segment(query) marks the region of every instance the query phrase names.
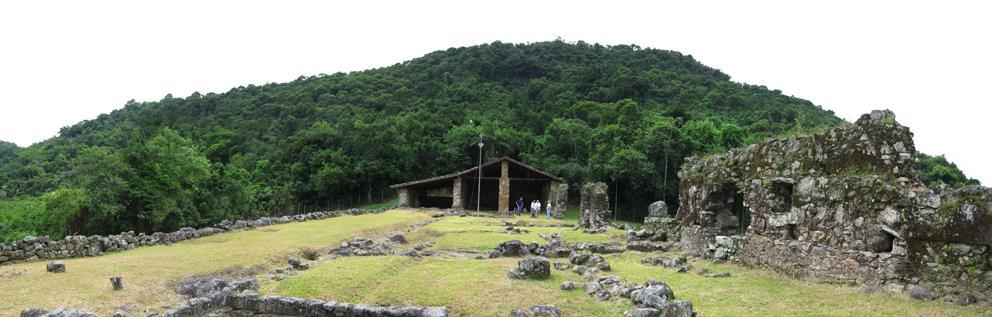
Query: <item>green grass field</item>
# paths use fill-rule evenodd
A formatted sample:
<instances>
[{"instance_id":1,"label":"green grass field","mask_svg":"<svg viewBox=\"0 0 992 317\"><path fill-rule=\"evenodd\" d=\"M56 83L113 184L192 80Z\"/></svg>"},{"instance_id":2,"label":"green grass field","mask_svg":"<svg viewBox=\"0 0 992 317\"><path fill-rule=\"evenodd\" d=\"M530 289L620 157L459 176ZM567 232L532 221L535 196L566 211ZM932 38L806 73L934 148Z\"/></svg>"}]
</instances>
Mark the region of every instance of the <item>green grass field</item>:
<instances>
[{"instance_id":1,"label":"green grass field","mask_svg":"<svg viewBox=\"0 0 992 317\"><path fill-rule=\"evenodd\" d=\"M409 224L429 218L429 214L395 211L382 214L338 217L323 220L277 225L216 235L182 242L167 246L144 247L97 257L71 259L65 260L67 271L63 274L46 273L46 261L31 262L0 266L0 316L17 316L24 307L71 307L85 309L108 317L115 306L128 305L139 312L148 307L161 311L161 306L179 303L173 288L174 283L190 276L226 271L248 271L269 266L273 263L284 264L284 259L302 247L322 248L335 245L354 235L367 234L371 231ZM110 276L123 276L126 290L118 292L111 291ZM14 272L24 273L13 277Z\"/></svg>"},{"instance_id":2,"label":"green grass field","mask_svg":"<svg viewBox=\"0 0 992 317\"><path fill-rule=\"evenodd\" d=\"M77 307L109 316L115 306L126 305L140 313L148 306L158 313L182 300L173 291L174 283L189 276L227 271L248 273L284 265L286 257L297 252L300 247L326 248L355 235L367 235L429 219L429 213L390 211L379 215L346 216L317 221L272 226L217 235L166 246L146 247L97 257L66 260L67 274L45 273L45 261L0 266L0 316L16 316L25 307ZM627 300L595 301L581 289L569 292L558 290L563 280L581 281L580 277L569 271L553 271L551 279L543 281L509 280L505 273L517 263L515 258L483 259L385 257L345 257L328 261L281 281L261 279L262 293L381 305L444 305L455 316L507 316L512 309L537 304L556 304L566 316L617 316L633 308ZM922 302L900 295L883 294L867 295L855 287L809 283L790 279L776 273L732 265L693 261L695 267L733 274L728 278L705 278L693 273L677 273L672 269L640 265L639 260L650 255L636 251L605 256L613 268L613 274L630 281L660 280L671 284L678 298L692 301L700 316L976 316L986 313L980 306L962 307L940 301ZM604 234L586 234L568 227L521 227L531 232L523 234L502 234L501 218L446 217L406 234L411 243L433 241L436 249L479 251L490 249L500 242L513 239L543 242L537 233L559 233L569 242L621 241L623 233L616 229ZM568 220L549 220L517 217L511 220L530 224L575 223ZM126 291L112 292L108 278L116 275L124 276Z\"/></svg>"}]
</instances>

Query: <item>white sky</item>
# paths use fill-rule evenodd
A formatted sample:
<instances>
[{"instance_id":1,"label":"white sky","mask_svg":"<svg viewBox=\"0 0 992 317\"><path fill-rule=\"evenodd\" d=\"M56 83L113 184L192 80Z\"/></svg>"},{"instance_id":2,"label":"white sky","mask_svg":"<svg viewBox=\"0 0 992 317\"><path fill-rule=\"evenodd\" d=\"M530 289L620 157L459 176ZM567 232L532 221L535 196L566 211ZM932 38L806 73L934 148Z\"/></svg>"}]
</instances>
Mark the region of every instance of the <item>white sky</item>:
<instances>
[{"instance_id":1,"label":"white sky","mask_svg":"<svg viewBox=\"0 0 992 317\"><path fill-rule=\"evenodd\" d=\"M974 2L944 1L925 3L901 1L824 1L818 5L803 1L745 1L675 3L606 1L599 3L535 1L493 1L488 3L405 1L362 1L352 4L292 1L131 1L5 1L0 4L0 139L26 146L56 135L60 128L120 108L128 100L159 100L169 92L180 98L195 92L223 92L240 85L290 81L299 76L386 66L437 50L497 41L528 42L562 39L610 44L629 44L680 51L728 74L736 81L764 85L814 102L850 121L873 109L888 108L896 112L898 121L914 130L919 151L945 154L972 176L992 186L992 164L985 164L989 158L990 90L992 67L992 5Z\"/></svg>"}]
</instances>

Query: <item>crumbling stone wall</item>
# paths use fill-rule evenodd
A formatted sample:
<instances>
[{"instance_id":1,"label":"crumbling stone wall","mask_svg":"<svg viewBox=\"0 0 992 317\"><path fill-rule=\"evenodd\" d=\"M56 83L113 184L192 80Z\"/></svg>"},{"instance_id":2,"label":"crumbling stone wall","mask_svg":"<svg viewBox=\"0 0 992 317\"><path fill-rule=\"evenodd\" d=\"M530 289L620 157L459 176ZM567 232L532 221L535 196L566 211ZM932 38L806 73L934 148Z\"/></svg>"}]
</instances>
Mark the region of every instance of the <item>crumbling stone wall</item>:
<instances>
[{"instance_id":1,"label":"crumbling stone wall","mask_svg":"<svg viewBox=\"0 0 992 317\"><path fill-rule=\"evenodd\" d=\"M294 222L324 219L349 214L360 214L365 212L358 209L308 213L292 216L270 217L264 217L254 220L239 220L235 221L225 220L213 226L198 229L190 228L183 228L177 231L168 233L157 232L152 234L125 232L117 235L103 236L96 235L90 236L68 236L58 240L52 239L46 236L40 237L29 236L7 244L0 244L0 264L7 262L44 259L52 259L94 256L138 247L165 244L203 237L234 230ZM372 213L384 211L386 209L380 209Z\"/></svg>"},{"instance_id":2,"label":"crumbling stone wall","mask_svg":"<svg viewBox=\"0 0 992 317\"><path fill-rule=\"evenodd\" d=\"M609 225L609 212L608 186L604 183L600 182L584 183L580 193L580 217L579 226L583 228L592 229L598 229Z\"/></svg>"},{"instance_id":3,"label":"crumbling stone wall","mask_svg":"<svg viewBox=\"0 0 992 317\"><path fill-rule=\"evenodd\" d=\"M680 207L676 216L680 228L677 237L684 252L699 256L714 256L714 251L736 251L726 257L746 265L768 267L807 280L850 284L887 285L887 289L899 289L918 284L947 293L978 292L992 300L992 294L982 278L992 281L987 246L992 245L992 220L989 189L976 187L945 193L928 189L919 181L915 147L909 129L898 124L891 111L873 111L853 123L810 136L796 136L770 140L715 156L688 159L680 172ZM723 249L716 242L717 236L741 235L737 245ZM951 282L961 279L964 272L966 282Z\"/></svg>"},{"instance_id":4,"label":"crumbling stone wall","mask_svg":"<svg viewBox=\"0 0 992 317\"><path fill-rule=\"evenodd\" d=\"M554 210L552 216L556 219L565 219L565 215L568 197L568 190L569 186L565 183L559 182L553 182L551 186L550 197L550 201L553 205Z\"/></svg>"}]
</instances>

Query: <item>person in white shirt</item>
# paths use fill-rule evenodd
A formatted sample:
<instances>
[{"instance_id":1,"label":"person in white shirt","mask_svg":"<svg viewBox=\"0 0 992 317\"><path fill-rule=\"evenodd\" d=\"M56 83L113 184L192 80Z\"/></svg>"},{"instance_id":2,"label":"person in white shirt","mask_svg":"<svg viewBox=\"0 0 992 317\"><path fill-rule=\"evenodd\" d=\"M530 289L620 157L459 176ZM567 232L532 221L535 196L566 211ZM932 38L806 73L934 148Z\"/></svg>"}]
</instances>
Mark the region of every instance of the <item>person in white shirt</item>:
<instances>
[{"instance_id":1,"label":"person in white shirt","mask_svg":"<svg viewBox=\"0 0 992 317\"><path fill-rule=\"evenodd\" d=\"M532 213L532 217L536 218L537 216L541 211L541 202L539 201L535 201L535 207L536 207L533 214Z\"/></svg>"},{"instance_id":2,"label":"person in white shirt","mask_svg":"<svg viewBox=\"0 0 992 317\"><path fill-rule=\"evenodd\" d=\"M546 213L547 219L551 219L551 214L552 216L553 209L552 205L550 201L547 202Z\"/></svg>"}]
</instances>

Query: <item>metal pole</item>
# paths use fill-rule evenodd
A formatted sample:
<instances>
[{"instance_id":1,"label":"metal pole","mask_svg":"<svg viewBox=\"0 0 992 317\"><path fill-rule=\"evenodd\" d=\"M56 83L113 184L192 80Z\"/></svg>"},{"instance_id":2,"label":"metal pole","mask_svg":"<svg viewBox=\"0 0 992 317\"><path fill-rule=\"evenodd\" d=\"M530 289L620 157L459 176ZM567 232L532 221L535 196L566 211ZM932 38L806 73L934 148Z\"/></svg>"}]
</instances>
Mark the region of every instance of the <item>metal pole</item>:
<instances>
[{"instance_id":1,"label":"metal pole","mask_svg":"<svg viewBox=\"0 0 992 317\"><path fill-rule=\"evenodd\" d=\"M481 193L482 161L482 152L483 144L482 139L483 135L480 133L479 146L479 159L478 176L477 201L477 217L481 210Z\"/></svg>"}]
</instances>

